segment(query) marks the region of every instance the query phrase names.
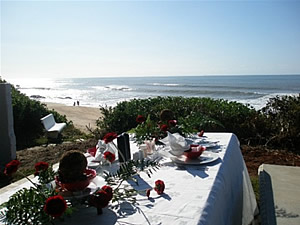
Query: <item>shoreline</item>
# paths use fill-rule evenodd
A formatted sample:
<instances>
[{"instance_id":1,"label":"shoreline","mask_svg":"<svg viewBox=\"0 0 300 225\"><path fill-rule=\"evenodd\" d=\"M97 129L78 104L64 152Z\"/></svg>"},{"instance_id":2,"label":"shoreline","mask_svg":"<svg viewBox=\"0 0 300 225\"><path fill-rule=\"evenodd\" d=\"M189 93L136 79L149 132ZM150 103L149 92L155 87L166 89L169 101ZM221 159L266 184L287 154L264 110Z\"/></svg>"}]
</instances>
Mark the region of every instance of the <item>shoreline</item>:
<instances>
[{"instance_id":1,"label":"shoreline","mask_svg":"<svg viewBox=\"0 0 300 225\"><path fill-rule=\"evenodd\" d=\"M102 116L102 115L99 108L88 107L84 106L71 106L65 105L61 103L43 102L41 103L45 104L48 109L57 111L60 114L65 115L67 119L72 121L75 127L85 133L88 133L88 129L85 127L87 126L91 128L91 129L95 129L96 127L96 121L98 118Z\"/></svg>"}]
</instances>

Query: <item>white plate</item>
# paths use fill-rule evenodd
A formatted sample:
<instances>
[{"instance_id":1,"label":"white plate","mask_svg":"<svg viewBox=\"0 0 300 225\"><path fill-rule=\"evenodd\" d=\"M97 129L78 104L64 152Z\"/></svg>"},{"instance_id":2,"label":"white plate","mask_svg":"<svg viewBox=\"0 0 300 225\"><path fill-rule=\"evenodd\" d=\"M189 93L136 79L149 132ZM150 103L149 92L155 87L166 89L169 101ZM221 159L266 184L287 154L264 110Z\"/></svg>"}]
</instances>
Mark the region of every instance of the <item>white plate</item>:
<instances>
[{"instance_id":1,"label":"white plate","mask_svg":"<svg viewBox=\"0 0 300 225\"><path fill-rule=\"evenodd\" d=\"M197 159L189 159L185 156L183 155L176 157L171 157L171 160L176 163L182 164L197 165L209 163L214 161L218 159L219 157L217 153L204 151Z\"/></svg>"}]
</instances>

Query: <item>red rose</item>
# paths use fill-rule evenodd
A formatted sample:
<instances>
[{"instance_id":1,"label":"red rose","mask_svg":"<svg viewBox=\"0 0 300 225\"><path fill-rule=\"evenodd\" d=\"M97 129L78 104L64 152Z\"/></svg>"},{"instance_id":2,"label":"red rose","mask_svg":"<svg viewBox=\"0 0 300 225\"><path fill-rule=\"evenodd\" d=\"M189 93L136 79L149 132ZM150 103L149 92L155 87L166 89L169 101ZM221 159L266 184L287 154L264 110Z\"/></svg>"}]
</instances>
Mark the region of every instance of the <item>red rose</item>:
<instances>
[{"instance_id":1,"label":"red rose","mask_svg":"<svg viewBox=\"0 0 300 225\"><path fill-rule=\"evenodd\" d=\"M107 133L103 138L103 139L106 144L112 141L116 138L117 138L118 135L114 132L110 132L112 133Z\"/></svg>"},{"instance_id":2,"label":"red rose","mask_svg":"<svg viewBox=\"0 0 300 225\"><path fill-rule=\"evenodd\" d=\"M40 171L43 171L48 169L49 165L47 162L39 162L35 164L35 171L36 169L35 175L38 175Z\"/></svg>"},{"instance_id":3,"label":"red rose","mask_svg":"<svg viewBox=\"0 0 300 225\"><path fill-rule=\"evenodd\" d=\"M177 125L177 120L169 120L168 123L169 126L173 126L173 127Z\"/></svg>"},{"instance_id":4,"label":"red rose","mask_svg":"<svg viewBox=\"0 0 300 225\"><path fill-rule=\"evenodd\" d=\"M165 132L168 130L168 126L164 124L160 126L160 129Z\"/></svg>"},{"instance_id":5,"label":"red rose","mask_svg":"<svg viewBox=\"0 0 300 225\"><path fill-rule=\"evenodd\" d=\"M158 180L155 182L155 186L154 189L158 194L162 194L164 192L165 186L164 182L162 180Z\"/></svg>"},{"instance_id":6,"label":"red rose","mask_svg":"<svg viewBox=\"0 0 300 225\"><path fill-rule=\"evenodd\" d=\"M110 200L110 195L105 191L101 189L100 190L95 193L95 194L91 196L90 203L93 206L97 208L103 208L107 206Z\"/></svg>"},{"instance_id":7,"label":"red rose","mask_svg":"<svg viewBox=\"0 0 300 225\"><path fill-rule=\"evenodd\" d=\"M59 217L64 213L67 208L67 204L63 197L60 195L55 195L57 196L52 196L47 199L45 204L44 207L44 211L51 216L55 218Z\"/></svg>"},{"instance_id":8,"label":"red rose","mask_svg":"<svg viewBox=\"0 0 300 225\"><path fill-rule=\"evenodd\" d=\"M113 194L113 190L110 186L106 185L101 188L101 189L106 192L110 202L111 198L112 200Z\"/></svg>"},{"instance_id":9,"label":"red rose","mask_svg":"<svg viewBox=\"0 0 300 225\"><path fill-rule=\"evenodd\" d=\"M17 171L20 164L20 161L16 160L12 160L12 161L6 164L4 172L5 175L10 176Z\"/></svg>"},{"instance_id":10,"label":"red rose","mask_svg":"<svg viewBox=\"0 0 300 225\"><path fill-rule=\"evenodd\" d=\"M95 157L95 156L97 149L96 147L91 147L93 148L89 148L87 151L88 153L94 157Z\"/></svg>"},{"instance_id":11,"label":"red rose","mask_svg":"<svg viewBox=\"0 0 300 225\"><path fill-rule=\"evenodd\" d=\"M136 122L141 123L145 122L145 117L141 115L138 115L136 119Z\"/></svg>"},{"instance_id":12,"label":"red rose","mask_svg":"<svg viewBox=\"0 0 300 225\"><path fill-rule=\"evenodd\" d=\"M202 137L204 133L204 130L201 130L198 134L199 137Z\"/></svg>"},{"instance_id":13,"label":"red rose","mask_svg":"<svg viewBox=\"0 0 300 225\"><path fill-rule=\"evenodd\" d=\"M110 162L112 163L115 159L115 154L112 153L108 151L104 153L104 158Z\"/></svg>"}]
</instances>

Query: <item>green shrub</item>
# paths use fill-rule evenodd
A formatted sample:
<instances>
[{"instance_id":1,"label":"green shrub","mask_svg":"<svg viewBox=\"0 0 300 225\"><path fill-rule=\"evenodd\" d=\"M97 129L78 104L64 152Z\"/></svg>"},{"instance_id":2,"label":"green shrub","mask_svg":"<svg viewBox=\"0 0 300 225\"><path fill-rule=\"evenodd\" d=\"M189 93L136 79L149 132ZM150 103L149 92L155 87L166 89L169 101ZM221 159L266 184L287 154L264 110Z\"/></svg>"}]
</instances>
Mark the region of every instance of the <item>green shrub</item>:
<instances>
[{"instance_id":1,"label":"green shrub","mask_svg":"<svg viewBox=\"0 0 300 225\"><path fill-rule=\"evenodd\" d=\"M222 99L217 100L209 98L203 98L165 97L161 97L142 99L134 99L130 101L120 102L114 107L101 107L100 109L104 117L97 120L97 126L102 128L102 133L113 131L120 133L130 130L138 125L135 119L137 115L150 116L151 120L158 122L161 110L166 109L172 110L179 124L184 124L185 127L190 126L196 130L200 130L220 132L232 132L236 134L242 143L252 145L267 145L273 148L284 148L293 151L299 152L300 140L300 96L286 96L271 98L262 110L257 111L248 105L244 105L240 103L227 101Z\"/></svg>"},{"instance_id":2,"label":"green shrub","mask_svg":"<svg viewBox=\"0 0 300 225\"><path fill-rule=\"evenodd\" d=\"M34 140L44 135L43 127L41 123L40 119L50 113L54 115L56 122L67 122L66 117L59 114L55 111L47 109L44 104L37 101L33 100L21 93L12 86L12 100L14 123L14 130L16 137L17 145L17 149L19 149L30 146L35 145Z\"/></svg>"},{"instance_id":3,"label":"green shrub","mask_svg":"<svg viewBox=\"0 0 300 225\"><path fill-rule=\"evenodd\" d=\"M13 113L14 125L14 130L16 138L16 142L17 150L37 145L38 143L38 139L45 135L40 119L50 113L54 115L56 122L67 122L68 124L66 117L61 115L53 110L48 110L45 105L37 101L31 99L25 95L20 93L13 85L11 90L12 100ZM0 79L0 83L6 83L6 81Z\"/></svg>"},{"instance_id":4,"label":"green shrub","mask_svg":"<svg viewBox=\"0 0 300 225\"><path fill-rule=\"evenodd\" d=\"M256 135L257 130L256 126L252 124L260 115L257 111L240 103L223 100L216 100L209 98L203 98L165 97L155 97L157 98L135 99L118 103L115 107L101 107L100 109L103 115L103 118L97 120L97 126L108 131L112 131L120 133L130 130L138 125L136 119L137 115L144 115L146 118L149 114L151 119L158 122L160 112L164 109L169 109L173 111L176 118L180 124L186 123L184 124L191 126L196 130L215 131L223 131L232 132L238 135L240 139L245 141Z\"/></svg>"},{"instance_id":5,"label":"green shrub","mask_svg":"<svg viewBox=\"0 0 300 225\"><path fill-rule=\"evenodd\" d=\"M266 105L261 111L267 117L265 130L270 132L267 136L267 141L266 145L274 147L281 147L300 152L299 145L300 147L300 94L297 96L277 96L270 99Z\"/></svg>"}]
</instances>

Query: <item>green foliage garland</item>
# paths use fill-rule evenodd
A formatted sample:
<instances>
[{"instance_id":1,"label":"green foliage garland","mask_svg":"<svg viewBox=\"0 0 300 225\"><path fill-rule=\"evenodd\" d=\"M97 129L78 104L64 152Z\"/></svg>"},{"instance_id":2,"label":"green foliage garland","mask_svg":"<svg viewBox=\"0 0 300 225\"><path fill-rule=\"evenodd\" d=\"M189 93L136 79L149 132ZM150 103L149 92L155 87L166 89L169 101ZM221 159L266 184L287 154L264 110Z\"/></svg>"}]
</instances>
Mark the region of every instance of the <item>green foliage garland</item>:
<instances>
[{"instance_id":1,"label":"green foliage garland","mask_svg":"<svg viewBox=\"0 0 300 225\"><path fill-rule=\"evenodd\" d=\"M134 176L139 176L137 175L141 172L145 172L150 178L151 176L152 172L158 170L160 166L158 162L150 160L146 160L145 159L141 160L131 160L121 164L119 169L114 173L108 173L104 171L104 178L108 185L115 186L114 191L112 202L118 201L125 200L135 205L136 201L136 200L135 196L138 192L134 189L127 186L122 186L122 183L127 180L131 180L137 184L138 186L138 179Z\"/></svg>"},{"instance_id":2,"label":"green foliage garland","mask_svg":"<svg viewBox=\"0 0 300 225\"><path fill-rule=\"evenodd\" d=\"M28 189L24 188L20 190L11 196L7 202L1 205L2 208L7 207L0 212L0 220L8 224L21 225L26 225L31 224L35 225L42 224L50 224L51 220L50 216L44 212L43 207L47 198L51 196L57 195L54 189L47 187L47 183L54 180L56 174L51 166L47 169L39 172L39 184L33 183L30 179L26 177L34 186Z\"/></svg>"},{"instance_id":3,"label":"green foliage garland","mask_svg":"<svg viewBox=\"0 0 300 225\"><path fill-rule=\"evenodd\" d=\"M2 221L9 224L20 225L25 225L32 224L36 225L41 224L50 224L51 218L44 212L43 207L47 198L55 194L41 187L44 190L37 190L34 186L29 189L22 189L11 196L9 201L4 205L8 209L0 213L0 217L2 217Z\"/></svg>"},{"instance_id":4,"label":"green foliage garland","mask_svg":"<svg viewBox=\"0 0 300 225\"><path fill-rule=\"evenodd\" d=\"M35 184L31 180L27 178L34 186L28 189L24 188L12 195L7 202L0 206L0 221L10 224L17 225L26 225L30 224L35 225L53 224L53 218L44 211L44 206L47 199L52 196L58 195L58 192L47 182L53 181L56 174L50 166L47 170L39 171L39 184ZM149 160L131 160L121 164L116 173L105 173L105 179L108 185L116 186L113 191L113 195L112 202L127 201L135 205L136 201L135 195L139 192L134 189L127 186L122 185L123 182L130 179L138 184L138 180L134 177L140 173L138 172L145 172L150 178L152 173L161 166L157 162ZM79 204L84 204L88 205L88 203L90 196L89 196L79 201L77 200L68 200L69 205L65 214L71 214L75 207Z\"/></svg>"}]
</instances>

